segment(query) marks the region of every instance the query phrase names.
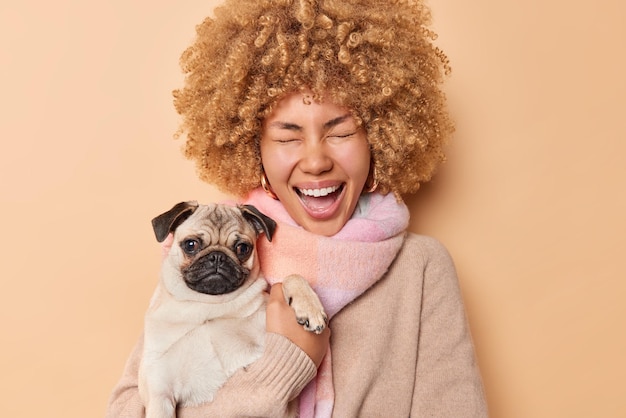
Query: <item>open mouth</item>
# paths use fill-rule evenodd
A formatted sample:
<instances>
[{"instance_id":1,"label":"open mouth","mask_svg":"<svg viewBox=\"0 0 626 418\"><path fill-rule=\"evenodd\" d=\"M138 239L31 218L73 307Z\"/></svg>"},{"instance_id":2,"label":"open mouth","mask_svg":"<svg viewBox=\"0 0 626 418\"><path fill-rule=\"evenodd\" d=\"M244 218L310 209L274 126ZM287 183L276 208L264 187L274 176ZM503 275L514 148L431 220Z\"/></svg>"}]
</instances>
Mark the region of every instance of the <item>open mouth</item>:
<instances>
[{"instance_id":1,"label":"open mouth","mask_svg":"<svg viewBox=\"0 0 626 418\"><path fill-rule=\"evenodd\" d=\"M342 183L342 184L334 186L314 189L308 189L294 188L304 206L310 211L315 212L322 212L330 208L340 197L346 185Z\"/></svg>"}]
</instances>

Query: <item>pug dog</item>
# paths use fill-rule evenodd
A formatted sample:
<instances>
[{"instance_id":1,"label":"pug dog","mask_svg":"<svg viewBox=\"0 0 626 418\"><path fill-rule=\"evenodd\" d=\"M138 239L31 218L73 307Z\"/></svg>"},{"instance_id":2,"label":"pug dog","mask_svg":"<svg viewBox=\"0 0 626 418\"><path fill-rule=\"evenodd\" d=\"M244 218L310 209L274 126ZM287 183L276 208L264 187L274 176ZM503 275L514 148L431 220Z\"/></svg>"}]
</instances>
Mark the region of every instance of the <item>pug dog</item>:
<instances>
[{"instance_id":1,"label":"pug dog","mask_svg":"<svg viewBox=\"0 0 626 418\"><path fill-rule=\"evenodd\" d=\"M158 242L163 242L172 231L174 235L173 243L162 264L160 279L145 316L144 348L139 373L139 391L145 406L147 418L176 417L176 405L191 406L212 401L216 392L233 373L258 359L263 351L265 335L265 312L267 283L261 276L255 245L257 239L262 233L270 242L277 223L250 205L232 206L220 204L200 205L196 202L181 202L151 221ZM283 280L284 297L294 310L294 319L311 332L322 333L328 319L319 299L304 278L292 274Z\"/></svg>"}]
</instances>

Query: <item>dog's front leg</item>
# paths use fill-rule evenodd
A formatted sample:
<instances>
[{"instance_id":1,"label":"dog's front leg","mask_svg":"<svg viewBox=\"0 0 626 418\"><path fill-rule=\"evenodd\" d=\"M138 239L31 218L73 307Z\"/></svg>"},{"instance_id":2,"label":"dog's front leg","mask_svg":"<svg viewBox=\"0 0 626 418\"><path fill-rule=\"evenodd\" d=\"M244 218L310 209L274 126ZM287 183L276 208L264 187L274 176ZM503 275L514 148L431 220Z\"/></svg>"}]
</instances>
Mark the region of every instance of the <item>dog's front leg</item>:
<instances>
[{"instance_id":1,"label":"dog's front leg","mask_svg":"<svg viewBox=\"0 0 626 418\"><path fill-rule=\"evenodd\" d=\"M141 365L139 372L139 392L145 407L146 418L175 418L176 401L172 391L157 370L159 370L156 363L151 363L149 368L144 364ZM147 360L145 352L143 362Z\"/></svg>"},{"instance_id":2,"label":"dog's front leg","mask_svg":"<svg viewBox=\"0 0 626 418\"><path fill-rule=\"evenodd\" d=\"M175 409L176 411L176 404L174 400L165 396L153 395L149 397L146 403L146 418L175 418L176 416Z\"/></svg>"},{"instance_id":3,"label":"dog's front leg","mask_svg":"<svg viewBox=\"0 0 626 418\"><path fill-rule=\"evenodd\" d=\"M282 287L285 299L295 312L296 318L299 324L303 325L306 330L320 334L326 326L328 319L320 300L309 284L302 276L296 275L291 275L283 280Z\"/></svg>"}]
</instances>

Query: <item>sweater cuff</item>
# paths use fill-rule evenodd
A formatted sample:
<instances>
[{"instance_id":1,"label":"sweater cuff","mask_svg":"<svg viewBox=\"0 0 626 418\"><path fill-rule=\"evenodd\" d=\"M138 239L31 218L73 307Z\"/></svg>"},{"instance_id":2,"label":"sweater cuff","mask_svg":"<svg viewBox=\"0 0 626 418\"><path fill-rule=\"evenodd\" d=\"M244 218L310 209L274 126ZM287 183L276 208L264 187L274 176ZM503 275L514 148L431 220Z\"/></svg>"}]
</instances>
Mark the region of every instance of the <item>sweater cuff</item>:
<instances>
[{"instance_id":1,"label":"sweater cuff","mask_svg":"<svg viewBox=\"0 0 626 418\"><path fill-rule=\"evenodd\" d=\"M311 358L295 344L285 337L274 333L267 333L265 342L266 346L262 357L246 369L248 376L252 378L251 381L262 382L265 387L272 388L271 393L275 393L278 399L284 401L289 401L297 397L304 388L317 374L317 368Z\"/></svg>"}]
</instances>

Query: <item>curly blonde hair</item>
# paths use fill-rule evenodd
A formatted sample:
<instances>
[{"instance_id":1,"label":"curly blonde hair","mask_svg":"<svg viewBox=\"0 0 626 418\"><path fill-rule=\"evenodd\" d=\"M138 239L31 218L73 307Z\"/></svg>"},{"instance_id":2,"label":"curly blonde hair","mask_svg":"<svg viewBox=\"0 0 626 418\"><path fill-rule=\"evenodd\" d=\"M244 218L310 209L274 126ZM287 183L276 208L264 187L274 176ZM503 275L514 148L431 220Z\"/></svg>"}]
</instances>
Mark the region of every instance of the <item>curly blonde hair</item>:
<instances>
[{"instance_id":1,"label":"curly blonde hair","mask_svg":"<svg viewBox=\"0 0 626 418\"><path fill-rule=\"evenodd\" d=\"M351 109L357 122L365 127L380 192L400 195L417 191L421 183L429 180L440 162L444 160L443 146L454 129L446 108L446 98L440 86L450 68L446 55L432 43L437 35L427 27L431 24L430 11L421 0L228 0L215 9L215 18L206 18L197 28L197 38L181 57L181 66L186 76L183 88L174 91L174 106L183 119L177 136L186 134L185 155L196 162L200 178L231 194L242 196L259 186L262 169L259 146L262 122L283 95L296 91L311 91L318 102L326 94L336 103Z\"/></svg>"}]
</instances>

